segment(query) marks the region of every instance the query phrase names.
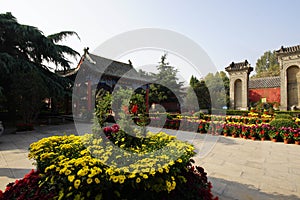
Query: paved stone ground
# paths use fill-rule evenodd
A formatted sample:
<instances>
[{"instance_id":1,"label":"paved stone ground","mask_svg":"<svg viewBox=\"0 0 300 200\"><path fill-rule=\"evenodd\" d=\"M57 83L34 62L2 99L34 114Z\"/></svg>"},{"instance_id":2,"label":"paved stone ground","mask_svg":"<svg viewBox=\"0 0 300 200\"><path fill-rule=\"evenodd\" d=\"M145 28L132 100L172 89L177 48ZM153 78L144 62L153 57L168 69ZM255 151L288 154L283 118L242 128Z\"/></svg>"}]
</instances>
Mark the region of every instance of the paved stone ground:
<instances>
[{"instance_id":1,"label":"paved stone ground","mask_svg":"<svg viewBox=\"0 0 300 200\"><path fill-rule=\"evenodd\" d=\"M291 144L275 143L268 141L254 141L237 138L210 136L185 132L168 131L171 133L178 136L178 138L192 142L200 153L194 158L197 164L203 167L208 174L209 179L213 185L213 193L221 198L221 200L249 200L294 199L300 199L300 146ZM6 184L16 179L21 178L33 168L32 162L27 157L29 145L33 142L45 137L53 135L59 135L75 133L75 128L73 123L61 125L36 127L36 131L26 132L21 132L14 134L5 133L0 138L0 189L4 189ZM88 132L88 124L76 128L83 129L78 132Z\"/></svg>"}]
</instances>

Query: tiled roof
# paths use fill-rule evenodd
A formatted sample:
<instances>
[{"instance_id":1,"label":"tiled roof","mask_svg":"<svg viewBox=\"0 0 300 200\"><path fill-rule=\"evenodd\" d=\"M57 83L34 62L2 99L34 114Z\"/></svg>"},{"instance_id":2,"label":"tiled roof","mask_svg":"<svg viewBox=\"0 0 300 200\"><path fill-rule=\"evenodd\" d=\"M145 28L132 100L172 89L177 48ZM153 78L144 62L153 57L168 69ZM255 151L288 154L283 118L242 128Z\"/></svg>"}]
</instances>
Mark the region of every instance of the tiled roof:
<instances>
[{"instance_id":1,"label":"tiled roof","mask_svg":"<svg viewBox=\"0 0 300 200\"><path fill-rule=\"evenodd\" d=\"M280 87L280 76L275 76L277 77L271 77L257 78L253 78L249 80L249 89L264 88L275 88Z\"/></svg>"},{"instance_id":2,"label":"tiled roof","mask_svg":"<svg viewBox=\"0 0 300 200\"><path fill-rule=\"evenodd\" d=\"M249 68L252 72L253 68L251 67L250 66L250 65L246 59L244 62L235 63L233 62L227 67L224 69L227 71L236 71Z\"/></svg>"},{"instance_id":3,"label":"tiled roof","mask_svg":"<svg viewBox=\"0 0 300 200\"><path fill-rule=\"evenodd\" d=\"M61 76L69 77L70 76L76 76L78 71L82 66L86 66L86 67L91 69L98 73L109 76L112 76L122 78L120 77L125 78L133 80L147 81L146 79L141 77L139 73L135 70L131 64L124 63L106 58L98 56L93 54L88 53L83 57L82 57L81 61L76 68Z\"/></svg>"},{"instance_id":4,"label":"tiled roof","mask_svg":"<svg viewBox=\"0 0 300 200\"><path fill-rule=\"evenodd\" d=\"M300 51L300 45L296 45L298 46L284 47L282 45L280 49L275 52L277 53L291 53L295 52Z\"/></svg>"}]
</instances>

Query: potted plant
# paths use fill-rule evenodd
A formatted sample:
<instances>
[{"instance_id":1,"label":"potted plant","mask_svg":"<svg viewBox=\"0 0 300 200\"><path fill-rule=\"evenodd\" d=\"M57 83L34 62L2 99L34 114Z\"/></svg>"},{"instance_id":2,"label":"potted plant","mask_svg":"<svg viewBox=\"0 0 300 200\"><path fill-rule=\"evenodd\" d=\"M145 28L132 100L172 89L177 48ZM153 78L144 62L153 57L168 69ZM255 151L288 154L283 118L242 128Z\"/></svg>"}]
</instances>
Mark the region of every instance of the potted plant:
<instances>
[{"instance_id":1,"label":"potted plant","mask_svg":"<svg viewBox=\"0 0 300 200\"><path fill-rule=\"evenodd\" d=\"M280 129L280 135L283 139L285 144L286 144L290 143L293 137L292 130L292 128L288 127L283 127L281 128Z\"/></svg>"},{"instance_id":2,"label":"potted plant","mask_svg":"<svg viewBox=\"0 0 300 200\"><path fill-rule=\"evenodd\" d=\"M295 142L295 144L300 145L300 133L297 129L297 133L296 130L293 134L293 139Z\"/></svg>"},{"instance_id":3,"label":"potted plant","mask_svg":"<svg viewBox=\"0 0 300 200\"><path fill-rule=\"evenodd\" d=\"M262 141L263 141L268 138L268 133L271 128L269 124L262 124L260 129L258 133L258 135L261 140Z\"/></svg>"},{"instance_id":4,"label":"potted plant","mask_svg":"<svg viewBox=\"0 0 300 200\"><path fill-rule=\"evenodd\" d=\"M252 139L250 140L255 140L257 136L258 126L257 125L252 127L251 126L249 137Z\"/></svg>"},{"instance_id":5,"label":"potted plant","mask_svg":"<svg viewBox=\"0 0 300 200\"><path fill-rule=\"evenodd\" d=\"M244 139L247 139L249 136L251 127L245 126L246 125L242 126L242 132L241 133Z\"/></svg>"},{"instance_id":6,"label":"potted plant","mask_svg":"<svg viewBox=\"0 0 300 200\"><path fill-rule=\"evenodd\" d=\"M280 137L280 135L278 131L277 131L275 127L270 127L272 128L268 131L268 135L271 140L271 141L276 142L277 142L277 141Z\"/></svg>"}]
</instances>

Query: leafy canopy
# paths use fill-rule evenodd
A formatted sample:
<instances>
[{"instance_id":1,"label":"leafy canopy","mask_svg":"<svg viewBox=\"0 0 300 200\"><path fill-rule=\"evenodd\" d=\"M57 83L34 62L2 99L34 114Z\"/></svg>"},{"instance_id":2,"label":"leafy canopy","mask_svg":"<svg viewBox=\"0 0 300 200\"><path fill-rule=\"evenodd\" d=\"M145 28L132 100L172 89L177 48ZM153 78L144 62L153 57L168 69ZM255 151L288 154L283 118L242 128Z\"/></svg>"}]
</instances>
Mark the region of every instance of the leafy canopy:
<instances>
[{"instance_id":1,"label":"leafy canopy","mask_svg":"<svg viewBox=\"0 0 300 200\"><path fill-rule=\"evenodd\" d=\"M266 77L275 76L279 76L280 73L279 64L276 58L275 51L271 52L272 51L267 51L257 60L255 69L256 73L255 77L259 78L260 77Z\"/></svg>"}]
</instances>

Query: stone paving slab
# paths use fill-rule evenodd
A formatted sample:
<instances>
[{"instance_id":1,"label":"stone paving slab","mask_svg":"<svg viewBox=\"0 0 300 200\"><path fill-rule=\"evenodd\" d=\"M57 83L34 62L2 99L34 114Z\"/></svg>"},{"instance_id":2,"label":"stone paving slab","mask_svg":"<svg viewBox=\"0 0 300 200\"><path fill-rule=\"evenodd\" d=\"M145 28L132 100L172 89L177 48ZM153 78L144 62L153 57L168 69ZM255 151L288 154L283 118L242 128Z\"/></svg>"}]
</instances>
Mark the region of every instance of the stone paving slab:
<instances>
[{"instance_id":1,"label":"stone paving slab","mask_svg":"<svg viewBox=\"0 0 300 200\"><path fill-rule=\"evenodd\" d=\"M258 200L289 199L293 200L300 199L300 146L289 144L289 145L267 141L262 142L221 136L207 136L204 134L195 134L187 132L168 131L168 133L175 135L179 138L193 143L200 154L194 157L197 164L203 167L208 174L209 179L213 185L213 193L221 198L221 200ZM0 190L5 188L6 184L22 177L32 169L35 168L27 157L29 145L39 139L53 135L76 134L75 127L73 123L61 125L36 127L36 130L28 132L21 132L14 134L3 134L0 138ZM82 133L89 132L90 127L89 123L76 128ZM200 153L205 151L205 155Z\"/></svg>"}]
</instances>

